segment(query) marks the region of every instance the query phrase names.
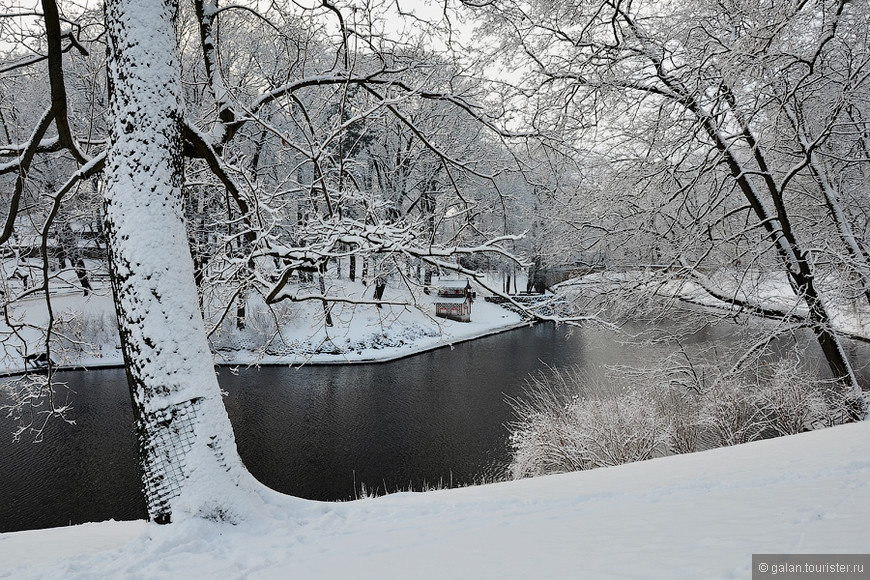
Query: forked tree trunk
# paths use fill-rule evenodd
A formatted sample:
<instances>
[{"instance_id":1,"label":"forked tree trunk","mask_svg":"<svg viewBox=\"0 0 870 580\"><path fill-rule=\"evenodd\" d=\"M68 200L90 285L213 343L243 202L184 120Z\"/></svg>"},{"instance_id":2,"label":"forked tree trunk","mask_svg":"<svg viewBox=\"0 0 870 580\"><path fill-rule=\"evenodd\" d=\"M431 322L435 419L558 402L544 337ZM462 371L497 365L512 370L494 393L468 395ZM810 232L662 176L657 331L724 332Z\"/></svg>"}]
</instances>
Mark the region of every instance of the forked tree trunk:
<instances>
[{"instance_id":1,"label":"forked tree trunk","mask_svg":"<svg viewBox=\"0 0 870 580\"><path fill-rule=\"evenodd\" d=\"M183 221L182 197L182 109L176 31L177 2L170 0L107 0L105 5L109 42L108 71L111 131L106 170L105 207L113 289L138 436L144 491L151 520L164 523L190 515L229 520L240 519L247 508L238 503L251 496L241 491L255 485L237 454L233 432L221 397L199 307L193 265Z\"/></svg>"}]
</instances>

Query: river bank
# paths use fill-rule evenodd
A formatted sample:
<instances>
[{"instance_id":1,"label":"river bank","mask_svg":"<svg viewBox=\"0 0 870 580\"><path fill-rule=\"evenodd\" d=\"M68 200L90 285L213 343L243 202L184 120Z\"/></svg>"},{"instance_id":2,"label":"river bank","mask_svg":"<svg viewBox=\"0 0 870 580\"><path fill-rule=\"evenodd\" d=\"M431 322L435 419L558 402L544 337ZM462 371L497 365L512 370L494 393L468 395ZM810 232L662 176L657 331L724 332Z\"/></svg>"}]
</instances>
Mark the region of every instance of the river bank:
<instances>
[{"instance_id":1,"label":"river bank","mask_svg":"<svg viewBox=\"0 0 870 580\"><path fill-rule=\"evenodd\" d=\"M555 286L552 290L575 306L591 301L598 295L616 294L628 287L637 296L655 296L668 300L677 300L691 308L704 310L722 318L736 318L745 316L782 321L795 328L805 326L808 310L802 298L796 295L784 274L759 270L739 271L724 268L707 274L695 273L694 277L684 276L680 271L654 270L601 271L566 280ZM830 317L832 328L842 337L862 342L870 342L870 307L841 291L830 291L825 306ZM821 284L837 288L837 280L822 280Z\"/></svg>"},{"instance_id":2,"label":"river bank","mask_svg":"<svg viewBox=\"0 0 870 580\"><path fill-rule=\"evenodd\" d=\"M335 304L330 308L331 326L326 323L323 307L318 301L276 307L272 312L256 296L249 301L245 328L239 329L231 318L222 318L222 309L212 309L210 336L216 364L232 366L289 366L387 362L518 328L529 323L518 314L483 299L485 292L477 286L478 299L474 301L471 322L461 322L434 317L435 296L408 290L397 283L388 287L386 297L391 303L380 306L352 302ZM0 375L16 375L35 368L24 358L44 352L45 328L51 314L54 320L50 357L59 367L68 370L122 367L123 363L110 289L107 285L95 285L94 291L87 295L61 288L51 296L51 313L43 297L33 296L10 307L10 320L21 327L14 334L4 322L0 327L7 335L0 363ZM371 290L362 284L345 280L330 290L363 301Z\"/></svg>"}]
</instances>

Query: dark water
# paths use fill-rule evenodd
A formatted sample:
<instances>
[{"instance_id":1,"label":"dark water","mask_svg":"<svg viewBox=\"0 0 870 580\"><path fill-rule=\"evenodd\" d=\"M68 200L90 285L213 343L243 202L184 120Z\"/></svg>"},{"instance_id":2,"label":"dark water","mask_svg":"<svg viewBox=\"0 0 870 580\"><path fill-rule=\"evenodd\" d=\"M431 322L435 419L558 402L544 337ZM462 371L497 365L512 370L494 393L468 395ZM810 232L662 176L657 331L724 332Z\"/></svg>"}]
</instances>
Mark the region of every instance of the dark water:
<instances>
[{"instance_id":1,"label":"dark water","mask_svg":"<svg viewBox=\"0 0 870 580\"><path fill-rule=\"evenodd\" d=\"M578 362L587 357L581 332L569 338L563 330L543 325L478 340L385 364L291 369L271 367L232 376L225 368L220 375L221 386L230 393L225 402L237 433L240 454L253 475L272 488L311 499L352 499L363 483L370 489L393 491L438 483L464 484L494 473L507 459L507 424L511 411L504 397L520 394L526 374L547 364Z\"/></svg>"},{"instance_id":2,"label":"dark water","mask_svg":"<svg viewBox=\"0 0 870 580\"><path fill-rule=\"evenodd\" d=\"M135 519L145 517L145 505L139 489L139 477L135 456L132 410L123 370L102 370L60 374L58 379L67 383L74 406L75 426L56 421L48 423L42 443L11 442L11 433L15 423L4 416L0 418L0 532L50 527L111 519Z\"/></svg>"},{"instance_id":3,"label":"dark water","mask_svg":"<svg viewBox=\"0 0 870 580\"><path fill-rule=\"evenodd\" d=\"M508 460L508 432L505 425L512 417L505 397L520 395L527 375L548 365L578 365L593 372L605 364L628 364L651 351L618 344L611 333L594 329L570 330L542 324L383 364L242 369L236 375L226 368L220 369L220 384L228 393L225 402L236 433L240 454L253 475L270 487L289 494L319 500L351 500L364 484L370 490L420 489L427 484L466 484L494 475ZM94 370L61 375L71 388L76 424L51 423L42 443L10 443L11 420L0 416L0 532L58 526L94 521L144 518L146 514L139 487L129 396L123 370ZM713 344L727 338L728 329L705 330L694 341Z\"/></svg>"},{"instance_id":4,"label":"dark water","mask_svg":"<svg viewBox=\"0 0 870 580\"><path fill-rule=\"evenodd\" d=\"M225 400L243 460L255 477L278 491L312 499L335 500L352 499L364 483L368 489L396 491L440 482L457 484L472 483L507 461L507 431L504 425L511 417L505 397L520 394L526 374L549 364L571 364L590 359L587 334L546 325L538 325L383 364L338 366L276 367L219 371L220 385L229 393ZM59 374L71 390L76 425L54 422L48 425L43 443L11 442L12 420L0 416L0 532L58 526L94 521L145 518L146 512L139 488L132 415L123 369L108 369Z\"/></svg>"}]
</instances>

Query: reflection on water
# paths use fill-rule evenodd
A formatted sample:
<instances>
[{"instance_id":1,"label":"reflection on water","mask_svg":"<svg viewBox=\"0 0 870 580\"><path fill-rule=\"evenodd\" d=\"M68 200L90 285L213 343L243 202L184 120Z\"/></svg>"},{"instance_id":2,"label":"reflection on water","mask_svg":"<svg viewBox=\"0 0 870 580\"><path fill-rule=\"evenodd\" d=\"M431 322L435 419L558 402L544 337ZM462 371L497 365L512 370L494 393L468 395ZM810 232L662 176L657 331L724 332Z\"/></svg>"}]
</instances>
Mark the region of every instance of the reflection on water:
<instances>
[{"instance_id":1,"label":"reflection on water","mask_svg":"<svg viewBox=\"0 0 870 580\"><path fill-rule=\"evenodd\" d=\"M579 335L571 339L550 327L542 326L472 342L387 364L332 367L305 367L293 370L272 367L231 376L224 370L220 383L228 391L227 406L237 432L240 453L254 475L269 486L288 493L315 499L350 499L363 482L370 489L420 488L426 483L470 483L506 461L507 442L506 422L510 420L510 410L503 399L519 393L528 372L561 360L569 350L577 361L584 357Z\"/></svg>"},{"instance_id":2,"label":"reflection on water","mask_svg":"<svg viewBox=\"0 0 870 580\"><path fill-rule=\"evenodd\" d=\"M139 490L139 475L136 461L132 411L123 370L102 370L58 374L58 381L67 383L74 408L74 426L58 421L49 422L42 443L27 443L25 435L19 443L11 443L12 421L4 416L0 418L0 532L58 526L110 519L135 519L145 517L145 505Z\"/></svg>"},{"instance_id":3,"label":"reflection on water","mask_svg":"<svg viewBox=\"0 0 870 580\"><path fill-rule=\"evenodd\" d=\"M665 354L666 346L642 347L616 343L611 332L593 328L573 329L542 324L385 364L244 369L235 374L225 367L218 373L243 460L255 477L276 490L307 498L327 500L351 499L364 483L369 490L419 489L428 483L467 484L494 474L508 461L508 434L505 424L511 420L511 410L504 398L521 394L526 375L549 366L575 365L600 376L604 365L633 364ZM11 443L8 435L0 437L0 531L56 526L109 519L145 518L145 506L140 493L129 399L123 370L100 370L62 374L74 393L76 425L50 424L43 444ZM699 345L728 342L729 327L708 329L691 340ZM0 433L11 433L10 419L0 417Z\"/></svg>"}]
</instances>

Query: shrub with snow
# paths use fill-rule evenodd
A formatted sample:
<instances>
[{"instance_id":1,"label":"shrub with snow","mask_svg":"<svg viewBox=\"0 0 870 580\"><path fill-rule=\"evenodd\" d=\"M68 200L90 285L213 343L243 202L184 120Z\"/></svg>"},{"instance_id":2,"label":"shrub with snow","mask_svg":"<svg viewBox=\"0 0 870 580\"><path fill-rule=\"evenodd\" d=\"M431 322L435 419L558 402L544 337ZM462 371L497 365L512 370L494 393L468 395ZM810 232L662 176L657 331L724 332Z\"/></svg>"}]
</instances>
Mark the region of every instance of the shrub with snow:
<instances>
[{"instance_id":1,"label":"shrub with snow","mask_svg":"<svg viewBox=\"0 0 870 580\"><path fill-rule=\"evenodd\" d=\"M108 346L113 348L119 343L118 330L118 323L114 310L84 310L80 311L68 310L60 313L56 316L52 329L52 353L57 362L68 364L80 363L83 356L101 356L103 348Z\"/></svg>"},{"instance_id":2,"label":"shrub with snow","mask_svg":"<svg viewBox=\"0 0 870 580\"><path fill-rule=\"evenodd\" d=\"M517 478L615 465L651 458L667 446L671 431L669 420L659 412L660 406L656 404L653 390L636 388L615 382L603 383L591 379L576 369L555 369L530 377L524 398L512 401L517 420L512 426L511 442L513 455L509 470L512 477Z\"/></svg>"},{"instance_id":3,"label":"shrub with snow","mask_svg":"<svg viewBox=\"0 0 870 580\"><path fill-rule=\"evenodd\" d=\"M849 402L841 391L825 384L801 366L798 358L786 357L770 367L772 372L723 372L708 384L703 381L691 383L677 381L659 368L649 372L647 380L639 381L636 374L611 372L606 380L592 378L574 368L554 369L529 377L524 396L510 401L517 419L511 424L512 459L508 469L511 477L518 478L589 469L649 459L657 455L694 452L701 447L737 445L762 438L795 433L850 420Z\"/></svg>"},{"instance_id":4,"label":"shrub with snow","mask_svg":"<svg viewBox=\"0 0 870 580\"><path fill-rule=\"evenodd\" d=\"M779 435L787 435L796 434L806 430L811 425L830 416L831 408L826 398L826 394L819 380L800 366L799 360L790 357L780 360L775 364L771 380L759 387L756 403L766 419L766 423ZM835 390L830 390L828 396L833 404L840 398Z\"/></svg>"},{"instance_id":5,"label":"shrub with snow","mask_svg":"<svg viewBox=\"0 0 870 580\"><path fill-rule=\"evenodd\" d=\"M724 377L717 381L702 394L701 424L711 432L718 446L727 446L745 443L758 439L769 423L760 406L758 386L741 381L738 377Z\"/></svg>"}]
</instances>

